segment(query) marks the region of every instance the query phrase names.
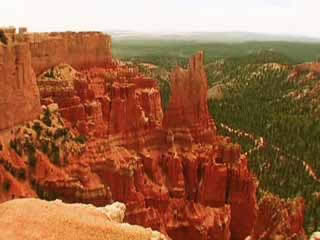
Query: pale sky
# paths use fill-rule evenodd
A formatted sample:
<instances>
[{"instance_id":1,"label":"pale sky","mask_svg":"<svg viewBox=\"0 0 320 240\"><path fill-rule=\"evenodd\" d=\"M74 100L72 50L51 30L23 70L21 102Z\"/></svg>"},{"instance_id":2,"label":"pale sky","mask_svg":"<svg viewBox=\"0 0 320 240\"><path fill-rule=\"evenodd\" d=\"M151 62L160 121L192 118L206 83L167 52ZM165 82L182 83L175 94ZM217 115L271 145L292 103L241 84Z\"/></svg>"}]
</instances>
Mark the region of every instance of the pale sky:
<instances>
[{"instance_id":1,"label":"pale sky","mask_svg":"<svg viewBox=\"0 0 320 240\"><path fill-rule=\"evenodd\" d=\"M214 32L237 31L283 34L302 35L314 37L320 37L320 0L193 0L94 0L5 0L0 3L0 26L26 26L31 31L62 31L69 30L73 31L88 30L125 30L149 32L173 32L206 31Z\"/></svg>"}]
</instances>

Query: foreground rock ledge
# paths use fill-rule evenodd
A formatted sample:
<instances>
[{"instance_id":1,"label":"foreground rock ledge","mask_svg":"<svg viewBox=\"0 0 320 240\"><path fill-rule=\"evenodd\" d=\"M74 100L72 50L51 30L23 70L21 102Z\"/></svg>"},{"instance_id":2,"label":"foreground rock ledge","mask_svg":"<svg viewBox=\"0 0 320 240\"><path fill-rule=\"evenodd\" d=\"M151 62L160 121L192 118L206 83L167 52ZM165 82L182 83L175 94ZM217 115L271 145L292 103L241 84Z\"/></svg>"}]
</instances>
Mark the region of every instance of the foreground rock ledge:
<instances>
[{"instance_id":1,"label":"foreground rock ledge","mask_svg":"<svg viewBox=\"0 0 320 240\"><path fill-rule=\"evenodd\" d=\"M0 225L1 239L20 240L101 240L107 239L112 240L167 240L164 236L158 232L152 230L137 226L130 225L125 223L118 223L123 219L125 208L125 204L116 203L110 206L103 208L97 208L92 205L78 204L66 204L59 201L50 202L36 199L18 199L0 204Z\"/></svg>"}]
</instances>

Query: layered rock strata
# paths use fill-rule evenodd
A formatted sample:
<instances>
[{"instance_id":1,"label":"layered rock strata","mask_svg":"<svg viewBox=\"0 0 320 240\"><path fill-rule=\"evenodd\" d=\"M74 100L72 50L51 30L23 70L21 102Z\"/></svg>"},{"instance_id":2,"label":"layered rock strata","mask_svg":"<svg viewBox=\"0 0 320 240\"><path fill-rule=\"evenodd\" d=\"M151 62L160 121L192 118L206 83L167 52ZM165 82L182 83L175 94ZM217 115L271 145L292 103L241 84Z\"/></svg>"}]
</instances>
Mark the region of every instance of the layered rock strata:
<instances>
[{"instance_id":1,"label":"layered rock strata","mask_svg":"<svg viewBox=\"0 0 320 240\"><path fill-rule=\"evenodd\" d=\"M32 56L32 66L37 75L56 65L65 62L77 69L86 69L92 67L104 67L111 57L111 37L105 34L98 32L80 32L78 33L70 32L64 33L44 33L40 34L36 33L32 34L24 34L25 38L30 44L30 49Z\"/></svg>"}]
</instances>

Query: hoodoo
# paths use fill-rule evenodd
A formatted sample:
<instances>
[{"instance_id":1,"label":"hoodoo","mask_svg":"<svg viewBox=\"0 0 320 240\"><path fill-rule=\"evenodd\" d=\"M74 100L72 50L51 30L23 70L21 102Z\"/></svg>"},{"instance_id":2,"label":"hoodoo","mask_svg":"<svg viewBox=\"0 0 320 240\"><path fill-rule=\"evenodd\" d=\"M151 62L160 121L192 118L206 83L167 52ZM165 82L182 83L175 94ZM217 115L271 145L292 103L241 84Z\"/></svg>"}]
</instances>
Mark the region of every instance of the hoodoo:
<instances>
[{"instance_id":1,"label":"hoodoo","mask_svg":"<svg viewBox=\"0 0 320 240\"><path fill-rule=\"evenodd\" d=\"M200 52L189 60L189 66L187 70L178 67L172 72L171 77L172 94L165 120L165 127L172 130L176 136L175 140L188 142L188 137L190 141L194 138L196 142L201 142L212 143L213 139L216 134L216 128L213 121L208 112L207 98L208 84L206 73L203 66L204 56L204 52ZM188 132L180 132L188 128Z\"/></svg>"}]
</instances>

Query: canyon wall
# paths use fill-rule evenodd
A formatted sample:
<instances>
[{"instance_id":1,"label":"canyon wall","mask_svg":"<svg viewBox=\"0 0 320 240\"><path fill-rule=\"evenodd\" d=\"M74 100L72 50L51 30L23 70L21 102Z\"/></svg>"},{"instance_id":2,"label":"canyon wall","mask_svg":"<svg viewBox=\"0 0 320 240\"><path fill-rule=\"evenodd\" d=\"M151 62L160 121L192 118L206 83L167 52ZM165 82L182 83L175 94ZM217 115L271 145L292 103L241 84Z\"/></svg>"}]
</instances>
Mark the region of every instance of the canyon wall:
<instances>
[{"instance_id":1,"label":"canyon wall","mask_svg":"<svg viewBox=\"0 0 320 240\"><path fill-rule=\"evenodd\" d=\"M65 33L28 33L24 34L25 39L30 43L30 47L32 58L32 65L34 70L37 75L52 67L61 63L66 63L79 70L94 67L102 67L106 65L107 61L109 61L111 57L111 37L105 34L98 32L81 32L79 33L67 32Z\"/></svg>"},{"instance_id":2,"label":"canyon wall","mask_svg":"<svg viewBox=\"0 0 320 240\"><path fill-rule=\"evenodd\" d=\"M0 41L0 131L33 119L39 116L40 112L40 100L39 91L36 82L36 78L32 66L32 62L30 50L28 44L24 42L18 42L8 36L7 41ZM5 37L7 32L5 34L0 30Z\"/></svg>"},{"instance_id":3,"label":"canyon wall","mask_svg":"<svg viewBox=\"0 0 320 240\"><path fill-rule=\"evenodd\" d=\"M29 120L35 119L40 113L40 105L39 92L36 83L35 72L37 75L58 64L65 62L78 69L84 69L96 66L104 66L111 61L111 40L110 36L98 32L68 33L27 33L25 28L19 29L18 35L15 28L2 28L0 31L1 38L0 45L0 88L1 92L0 97L0 110L1 114L0 121L0 130L6 129Z\"/></svg>"}]
</instances>

